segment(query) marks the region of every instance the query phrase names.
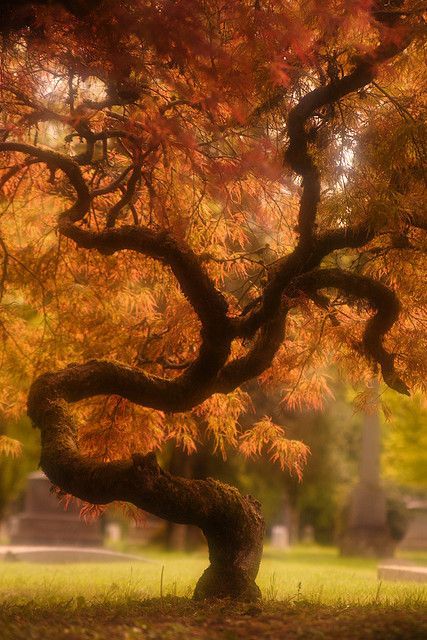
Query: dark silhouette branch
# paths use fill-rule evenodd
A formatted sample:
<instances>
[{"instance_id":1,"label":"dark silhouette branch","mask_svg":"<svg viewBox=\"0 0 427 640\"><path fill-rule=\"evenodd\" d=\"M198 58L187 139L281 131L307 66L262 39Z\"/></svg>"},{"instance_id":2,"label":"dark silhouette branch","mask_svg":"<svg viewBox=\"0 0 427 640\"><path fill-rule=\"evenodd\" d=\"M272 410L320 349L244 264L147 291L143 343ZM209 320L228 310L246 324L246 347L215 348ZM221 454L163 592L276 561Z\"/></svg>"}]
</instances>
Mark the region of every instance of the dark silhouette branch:
<instances>
[{"instance_id":1,"label":"dark silhouette branch","mask_svg":"<svg viewBox=\"0 0 427 640\"><path fill-rule=\"evenodd\" d=\"M374 79L379 64L392 58L407 47L413 38L413 33L409 32L399 44L395 42L382 43L371 53L356 59L353 71L339 79L317 88L305 95L289 113L287 125L289 140L284 156L285 160L295 172L302 177L302 191L299 214L298 230L300 235L298 244L294 251L275 264L258 306L241 319L236 330L237 334L243 337L250 337L270 318L279 311L284 290L288 287L294 278L319 266L323 258L334 250L350 247L361 247L374 237L374 230L367 224L361 224L354 227L331 230L317 237L315 231L316 215L320 197L320 174L309 151L310 133L307 129L307 121L322 107L336 103L342 98L364 87ZM377 21L382 22L381 11L385 3L376 2L374 8Z\"/></svg>"},{"instance_id":2,"label":"dark silhouette branch","mask_svg":"<svg viewBox=\"0 0 427 640\"><path fill-rule=\"evenodd\" d=\"M133 169L129 179L126 184L122 196L119 201L108 211L106 225L108 229L114 227L117 220L125 206L131 204L132 200L134 197L137 186L141 180L141 167L138 163Z\"/></svg>"},{"instance_id":3,"label":"dark silhouette branch","mask_svg":"<svg viewBox=\"0 0 427 640\"><path fill-rule=\"evenodd\" d=\"M7 141L5 142L0 142L0 152L5 152L9 151L22 153L32 156L40 161L45 163L49 168L58 169L65 173L76 192L77 197L75 202L63 215L73 222L83 219L88 212L91 200L90 192L84 179L77 163L67 156L46 147L32 145L24 143Z\"/></svg>"},{"instance_id":4,"label":"dark silhouette branch","mask_svg":"<svg viewBox=\"0 0 427 640\"><path fill-rule=\"evenodd\" d=\"M132 171L133 166L129 165L113 180L107 184L102 187L99 187L91 191L91 198L97 197L111 193L120 188L127 175Z\"/></svg>"},{"instance_id":5,"label":"dark silhouette branch","mask_svg":"<svg viewBox=\"0 0 427 640\"><path fill-rule=\"evenodd\" d=\"M394 363L395 356L384 349L383 342L384 336L392 327L398 319L400 308L399 300L393 291L381 283L369 277L355 274L337 269L318 269L295 279L294 286L308 293L316 292L320 289L327 288L336 288L345 295L357 300L364 299L376 310L376 314L368 320L364 331L362 347L365 352L371 359L380 365L384 380L389 387L405 395L409 395L409 390L405 383L400 379L395 370Z\"/></svg>"}]
</instances>

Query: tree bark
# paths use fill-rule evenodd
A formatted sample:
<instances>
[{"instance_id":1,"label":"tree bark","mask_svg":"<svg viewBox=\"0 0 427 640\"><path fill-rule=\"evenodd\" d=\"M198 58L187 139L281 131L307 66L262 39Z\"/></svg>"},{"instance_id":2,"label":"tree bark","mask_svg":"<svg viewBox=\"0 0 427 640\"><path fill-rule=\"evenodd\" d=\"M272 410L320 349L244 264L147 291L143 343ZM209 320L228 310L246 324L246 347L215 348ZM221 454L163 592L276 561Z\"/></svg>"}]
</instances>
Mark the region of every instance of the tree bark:
<instances>
[{"instance_id":1,"label":"tree bark","mask_svg":"<svg viewBox=\"0 0 427 640\"><path fill-rule=\"evenodd\" d=\"M242 496L236 489L215 481L209 481L215 483L215 487L218 492L219 500L224 500L225 510L218 510L219 517L208 522L202 529L208 541L210 564L198 582L194 594L194 599L217 598L223 598L227 597L250 602L258 600L261 596L261 592L255 582L261 560L265 525L260 510L260 504L251 496Z\"/></svg>"},{"instance_id":2,"label":"tree bark","mask_svg":"<svg viewBox=\"0 0 427 640\"><path fill-rule=\"evenodd\" d=\"M67 403L58 394L58 387L51 383L53 376L42 376L33 384L29 395L28 412L33 422L41 431L41 467L51 481L65 492L94 504L106 504L116 500L127 501L152 514L177 523L196 525L203 531L208 543L210 564L197 584L194 595L196 599L228 597L246 601L254 601L260 597L260 591L255 582L262 554L264 523L258 502L250 496L242 496L237 489L212 479L194 480L172 475L158 465L155 454L134 454L130 460L103 462L81 455L78 446L78 430Z\"/></svg>"}]
</instances>

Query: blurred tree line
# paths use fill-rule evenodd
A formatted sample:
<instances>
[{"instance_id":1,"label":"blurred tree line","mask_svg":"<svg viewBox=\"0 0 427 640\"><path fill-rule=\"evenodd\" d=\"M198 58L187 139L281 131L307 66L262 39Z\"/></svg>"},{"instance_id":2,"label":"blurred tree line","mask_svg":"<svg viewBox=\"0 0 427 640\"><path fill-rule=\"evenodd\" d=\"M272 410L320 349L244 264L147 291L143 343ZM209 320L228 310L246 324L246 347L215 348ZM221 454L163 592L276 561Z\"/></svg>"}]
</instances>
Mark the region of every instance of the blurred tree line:
<instances>
[{"instance_id":1,"label":"blurred tree line","mask_svg":"<svg viewBox=\"0 0 427 640\"><path fill-rule=\"evenodd\" d=\"M18 457L12 457L4 455L0 455L0 521L8 515L13 508L14 504L21 496L25 487L26 479L27 475L32 471L37 468L40 448L39 443L39 434L31 425L30 421L25 415L15 420L8 418L7 420L0 412L0 436L4 435L19 440L23 445L23 453Z\"/></svg>"}]
</instances>

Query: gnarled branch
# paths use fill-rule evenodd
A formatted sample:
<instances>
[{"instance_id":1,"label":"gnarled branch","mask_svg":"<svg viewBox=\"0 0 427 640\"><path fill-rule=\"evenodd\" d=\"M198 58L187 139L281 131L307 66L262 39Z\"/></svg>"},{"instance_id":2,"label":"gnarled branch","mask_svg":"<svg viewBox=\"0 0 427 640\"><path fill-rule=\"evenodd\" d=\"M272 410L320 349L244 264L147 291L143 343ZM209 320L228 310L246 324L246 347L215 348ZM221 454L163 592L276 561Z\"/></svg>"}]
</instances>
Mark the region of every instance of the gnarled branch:
<instances>
[{"instance_id":1,"label":"gnarled branch","mask_svg":"<svg viewBox=\"0 0 427 640\"><path fill-rule=\"evenodd\" d=\"M359 299L365 299L376 310L376 314L366 322L363 338L363 348L367 355L380 365L384 380L389 387L405 395L409 395L408 387L400 378L395 370L394 363L395 355L387 352L383 345L384 336L398 319L400 307L399 301L395 293L383 284L369 277L355 274L338 269L317 269L295 279L294 286L310 294L324 288L335 288L346 295Z\"/></svg>"}]
</instances>

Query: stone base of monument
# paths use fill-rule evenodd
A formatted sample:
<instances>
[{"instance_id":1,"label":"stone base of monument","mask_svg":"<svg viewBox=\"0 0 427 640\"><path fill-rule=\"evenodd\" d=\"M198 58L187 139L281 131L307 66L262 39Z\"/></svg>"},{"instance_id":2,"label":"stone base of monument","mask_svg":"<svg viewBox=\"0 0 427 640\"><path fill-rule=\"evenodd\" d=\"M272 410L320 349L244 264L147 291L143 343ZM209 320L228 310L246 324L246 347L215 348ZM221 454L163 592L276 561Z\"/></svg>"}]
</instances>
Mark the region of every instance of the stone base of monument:
<instances>
[{"instance_id":1,"label":"stone base of monument","mask_svg":"<svg viewBox=\"0 0 427 640\"><path fill-rule=\"evenodd\" d=\"M59 514L51 514L45 513L41 515L31 514L21 514L12 519L10 523L10 540L15 545L71 545L75 544L93 546L102 545L102 537L99 522L87 523L82 520L77 513L60 512L58 508Z\"/></svg>"},{"instance_id":2,"label":"stone base of monument","mask_svg":"<svg viewBox=\"0 0 427 640\"><path fill-rule=\"evenodd\" d=\"M105 562L145 562L158 564L156 561L148 560L136 555L121 553L105 549L101 549L96 547L56 546L8 545L0 546L0 560L13 562L18 561L43 563L47 564L54 563Z\"/></svg>"},{"instance_id":3,"label":"stone base of monument","mask_svg":"<svg viewBox=\"0 0 427 640\"><path fill-rule=\"evenodd\" d=\"M399 549L427 551L427 500L413 499L407 501L407 507L410 518L407 530L403 539L399 544Z\"/></svg>"},{"instance_id":4,"label":"stone base of monument","mask_svg":"<svg viewBox=\"0 0 427 640\"><path fill-rule=\"evenodd\" d=\"M402 581L406 581L426 583L427 581L427 567L396 564L385 564L378 567L378 580Z\"/></svg>"},{"instance_id":5,"label":"stone base of monument","mask_svg":"<svg viewBox=\"0 0 427 640\"><path fill-rule=\"evenodd\" d=\"M353 527L346 530L340 541L340 547L341 555L346 556L355 556L385 558L393 557L397 543L391 537L387 527L365 527Z\"/></svg>"},{"instance_id":6,"label":"stone base of monument","mask_svg":"<svg viewBox=\"0 0 427 640\"><path fill-rule=\"evenodd\" d=\"M341 537L340 544L341 554L345 556L360 556L367 557L388 558L394 555L396 543L391 537L386 518L386 498L384 490L376 483L362 480L353 489L350 499L346 528Z\"/></svg>"}]
</instances>

